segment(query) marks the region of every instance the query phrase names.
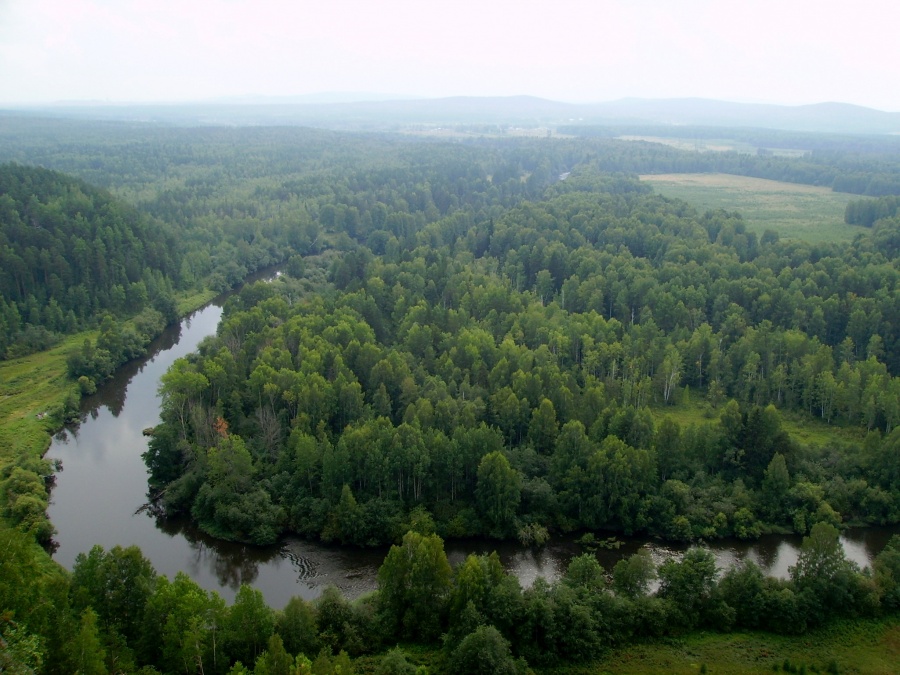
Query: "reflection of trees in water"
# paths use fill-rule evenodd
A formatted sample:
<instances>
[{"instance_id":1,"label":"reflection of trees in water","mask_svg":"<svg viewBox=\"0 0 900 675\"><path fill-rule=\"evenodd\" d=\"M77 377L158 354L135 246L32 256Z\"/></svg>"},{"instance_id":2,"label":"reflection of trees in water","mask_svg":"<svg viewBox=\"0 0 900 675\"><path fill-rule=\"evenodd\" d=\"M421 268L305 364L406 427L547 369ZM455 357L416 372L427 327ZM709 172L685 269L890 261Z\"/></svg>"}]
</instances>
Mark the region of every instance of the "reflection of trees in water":
<instances>
[{"instance_id":1,"label":"reflection of trees in water","mask_svg":"<svg viewBox=\"0 0 900 675\"><path fill-rule=\"evenodd\" d=\"M96 420L102 407L107 407L114 417L118 417L124 408L128 388L134 377L142 371L148 362L161 353L167 351L176 345L181 338L182 326L180 322L166 328L163 333L149 344L146 355L131 361L118 368L112 378L101 384L96 393L82 399L80 407L81 412L80 423L85 422L89 415L91 419ZM71 426L77 429L77 424Z\"/></svg>"},{"instance_id":2,"label":"reflection of trees in water","mask_svg":"<svg viewBox=\"0 0 900 675\"><path fill-rule=\"evenodd\" d=\"M278 546L264 547L254 547L215 539L182 519L171 519L156 517L157 528L172 537L180 536L187 542L194 554L194 564L197 568L208 566L213 572L221 585L237 591L242 584L251 584L258 578L260 565L265 565L282 556L282 551Z\"/></svg>"},{"instance_id":3,"label":"reflection of trees in water","mask_svg":"<svg viewBox=\"0 0 900 675\"><path fill-rule=\"evenodd\" d=\"M780 546L782 542L782 538L763 537L756 542L748 545L750 548L748 552L755 555L757 564L764 570L770 570L775 564L778 557ZM745 559L749 556L741 556Z\"/></svg>"}]
</instances>

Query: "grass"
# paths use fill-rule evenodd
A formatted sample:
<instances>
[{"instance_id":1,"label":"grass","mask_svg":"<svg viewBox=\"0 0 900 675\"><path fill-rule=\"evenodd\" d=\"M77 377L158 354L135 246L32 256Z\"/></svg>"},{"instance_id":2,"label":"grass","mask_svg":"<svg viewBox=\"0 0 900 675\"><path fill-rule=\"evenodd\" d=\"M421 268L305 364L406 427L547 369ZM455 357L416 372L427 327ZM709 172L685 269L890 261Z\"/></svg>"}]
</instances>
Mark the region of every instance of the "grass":
<instances>
[{"instance_id":1,"label":"grass","mask_svg":"<svg viewBox=\"0 0 900 675\"><path fill-rule=\"evenodd\" d=\"M698 674L704 665L709 674L740 674L785 672L784 667L788 662L795 673L805 666L806 673L836 671L843 674L864 673L874 675L897 674L900 661L900 626L896 619L883 620L860 620L836 622L828 627L799 636L786 636L767 633L745 632L727 634L697 633L681 639L629 646L614 651L606 658L586 668L572 668L546 672L607 674L632 673Z\"/></svg>"},{"instance_id":2,"label":"grass","mask_svg":"<svg viewBox=\"0 0 900 675\"><path fill-rule=\"evenodd\" d=\"M709 139L701 138L693 139L664 137L641 135L626 135L617 137L619 140L648 142L661 144L681 150L703 152L722 152L733 151L748 154L756 154L757 148L748 143L731 139Z\"/></svg>"},{"instance_id":3,"label":"grass","mask_svg":"<svg viewBox=\"0 0 900 675\"><path fill-rule=\"evenodd\" d=\"M617 137L619 140L648 142L661 144L681 150L699 152L735 152L754 155L761 149L767 150L772 156L789 157L804 157L809 151L797 148L761 148L750 143L728 138L707 139L703 138L684 138L643 135L624 135Z\"/></svg>"},{"instance_id":4,"label":"grass","mask_svg":"<svg viewBox=\"0 0 900 675\"><path fill-rule=\"evenodd\" d=\"M213 300L218 294L217 292L208 289L197 291L189 295L179 296L177 303L178 312L180 316L185 316L205 305Z\"/></svg>"},{"instance_id":5,"label":"grass","mask_svg":"<svg viewBox=\"0 0 900 675\"><path fill-rule=\"evenodd\" d=\"M538 675L607 675L664 673L694 675L699 673L745 675L779 672L790 672L889 675L897 674L900 661L900 621L896 617L887 619L864 619L837 621L824 628L799 636L789 636L758 632L713 633L699 632L684 636L625 646L611 651L593 663L532 669ZM411 663L425 666L434 673L443 662L442 652L434 647L405 643L401 645ZM377 673L383 654L356 658L354 664L358 673Z\"/></svg>"},{"instance_id":6,"label":"grass","mask_svg":"<svg viewBox=\"0 0 900 675\"><path fill-rule=\"evenodd\" d=\"M859 233L866 232L867 228L844 224L844 212L848 202L860 199L859 196L833 192L828 188L804 185L726 174L662 174L641 176L641 180L651 184L658 193L670 197L683 199L700 210L721 209L740 212L744 216L749 230L761 235L767 229L777 231L782 237L802 240L812 243L850 241Z\"/></svg>"},{"instance_id":7,"label":"grass","mask_svg":"<svg viewBox=\"0 0 900 675\"><path fill-rule=\"evenodd\" d=\"M87 339L96 339L96 330L70 336L52 349L12 360L0 362L0 466L23 453L41 455L47 448L57 420L46 414L62 407L68 396L77 393L77 385L68 378L66 360L69 353L80 346Z\"/></svg>"},{"instance_id":8,"label":"grass","mask_svg":"<svg viewBox=\"0 0 900 675\"><path fill-rule=\"evenodd\" d=\"M796 441L802 445L814 448L822 447L835 440L861 443L865 437L865 430L861 427L850 427L827 424L819 419L793 411L778 410L782 428ZM679 423L683 429L689 426L713 423L718 423L721 407L713 409L704 398L702 392L691 391L688 401L683 398L674 405L663 406L659 405L651 406L658 423L666 415Z\"/></svg>"},{"instance_id":9,"label":"grass","mask_svg":"<svg viewBox=\"0 0 900 675\"><path fill-rule=\"evenodd\" d=\"M81 346L85 339L96 340L99 331L88 331L69 336L49 350L6 361L0 361L0 471L22 457L41 457L46 451L53 435L61 425L61 413L67 401L80 396L79 387L68 377L66 360L70 353ZM178 310L183 316L204 305L216 295L211 290L178 297Z\"/></svg>"}]
</instances>

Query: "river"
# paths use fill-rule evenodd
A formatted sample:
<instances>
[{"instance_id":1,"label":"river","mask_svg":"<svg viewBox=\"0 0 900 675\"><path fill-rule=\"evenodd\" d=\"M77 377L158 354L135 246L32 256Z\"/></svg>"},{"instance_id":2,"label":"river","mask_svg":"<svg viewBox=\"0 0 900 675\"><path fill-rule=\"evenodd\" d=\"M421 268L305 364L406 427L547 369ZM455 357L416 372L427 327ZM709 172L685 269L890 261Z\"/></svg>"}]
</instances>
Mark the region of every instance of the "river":
<instances>
[{"instance_id":1,"label":"river","mask_svg":"<svg viewBox=\"0 0 900 675\"><path fill-rule=\"evenodd\" d=\"M57 475L48 515L57 530L55 560L71 570L77 555L98 544L104 547L138 545L159 573L171 578L181 570L206 589L217 591L230 602L243 582L261 590L270 606L281 609L293 594L312 600L331 584L352 598L374 588L376 572L386 553L385 549L364 550L326 546L289 537L279 545L261 548L217 541L186 522L159 522L147 512L135 513L146 502L147 472L141 456L148 444L141 430L159 423L158 385L161 376L176 359L195 350L202 339L214 333L223 309L215 302L184 319L155 340L145 358L127 364L94 395L82 400L82 424L61 431L53 440L46 457L62 461L63 471ZM573 538L561 537L537 552L509 542L465 541L447 542L446 549L452 565L462 561L469 552L484 553L497 550L506 569L528 587L539 575L553 581L563 573L570 559L582 551ZM752 559L771 575L784 577L796 560L800 536L767 536L754 543L727 540L710 543L721 568L743 559ZM841 538L848 556L864 567L882 549L890 536L900 528L848 529ZM638 538L626 540L619 550L600 550L596 555L608 570L619 559L646 545L657 562L681 554L686 548Z\"/></svg>"}]
</instances>

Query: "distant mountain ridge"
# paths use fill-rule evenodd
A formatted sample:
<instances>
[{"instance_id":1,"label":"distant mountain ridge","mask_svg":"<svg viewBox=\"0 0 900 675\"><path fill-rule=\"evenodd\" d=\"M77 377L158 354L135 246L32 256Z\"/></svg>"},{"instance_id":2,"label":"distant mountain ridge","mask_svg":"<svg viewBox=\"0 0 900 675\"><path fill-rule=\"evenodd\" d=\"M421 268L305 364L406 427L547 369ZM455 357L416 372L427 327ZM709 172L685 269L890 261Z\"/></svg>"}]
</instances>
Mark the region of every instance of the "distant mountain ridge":
<instances>
[{"instance_id":1,"label":"distant mountain ridge","mask_svg":"<svg viewBox=\"0 0 900 675\"><path fill-rule=\"evenodd\" d=\"M383 99L383 95L355 93L333 93L294 97L239 97L210 102L169 104L65 104L17 109L56 116L102 119L135 120L172 124L213 125L268 125L279 124L351 129L388 129L417 124L427 125L496 124L531 126L652 124L650 125L749 127L815 132L862 134L900 134L900 112L887 112L850 104L833 102L796 106L731 102L699 98L653 99L628 98L609 102L581 104L559 102L532 96L484 97L463 96L431 99Z\"/></svg>"}]
</instances>

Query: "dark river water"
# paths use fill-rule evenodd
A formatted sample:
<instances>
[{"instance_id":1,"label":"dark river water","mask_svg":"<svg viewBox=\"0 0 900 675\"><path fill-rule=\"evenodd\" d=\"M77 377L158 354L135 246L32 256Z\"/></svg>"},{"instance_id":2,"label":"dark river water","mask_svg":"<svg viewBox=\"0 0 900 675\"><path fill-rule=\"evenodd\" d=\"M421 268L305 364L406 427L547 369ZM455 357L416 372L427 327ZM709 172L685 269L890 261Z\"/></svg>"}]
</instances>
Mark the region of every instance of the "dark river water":
<instances>
[{"instance_id":1,"label":"dark river water","mask_svg":"<svg viewBox=\"0 0 900 675\"><path fill-rule=\"evenodd\" d=\"M176 359L193 351L204 337L214 334L222 309L214 303L190 316L155 340L147 358L125 365L115 377L82 403L82 424L57 434L46 457L63 461L63 470L57 478L48 515L58 531L55 559L70 570L77 555L98 544L104 547L138 545L159 573L172 577L181 570L206 589L217 591L230 602L243 582L261 590L270 606L282 608L293 594L314 599L329 585L335 585L351 598L375 588L375 576L387 550L366 550L332 547L290 538L276 546L261 548L216 541L185 522L159 522L147 512L135 513L146 502L147 472L141 456L148 444L141 430L159 423L158 384L161 376ZM486 553L497 549L505 567L527 587L540 575L552 581L563 573L570 559L582 551L572 538L558 538L538 552L510 543L471 541L447 542L446 549L452 565L462 561L469 552ZM796 560L800 536L766 536L756 542L720 541L710 544L721 568L751 558L770 574L784 577ZM868 528L844 532L842 539L848 556L865 567L899 528ZM649 548L657 562L682 554L685 548L644 539L629 539L617 550L601 550L596 554L606 569L643 546Z\"/></svg>"}]
</instances>

